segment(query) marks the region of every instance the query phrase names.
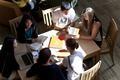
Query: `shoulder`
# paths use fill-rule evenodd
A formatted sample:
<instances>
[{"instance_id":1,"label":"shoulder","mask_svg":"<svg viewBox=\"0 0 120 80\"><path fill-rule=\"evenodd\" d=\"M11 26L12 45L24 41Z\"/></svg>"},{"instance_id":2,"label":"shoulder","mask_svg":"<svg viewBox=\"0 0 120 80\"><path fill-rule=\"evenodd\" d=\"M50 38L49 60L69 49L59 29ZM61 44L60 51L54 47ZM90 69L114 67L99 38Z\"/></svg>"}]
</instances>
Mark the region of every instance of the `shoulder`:
<instances>
[{"instance_id":1,"label":"shoulder","mask_svg":"<svg viewBox=\"0 0 120 80\"><path fill-rule=\"evenodd\" d=\"M94 21L93 25L99 28L101 26L101 22L99 21Z\"/></svg>"},{"instance_id":2,"label":"shoulder","mask_svg":"<svg viewBox=\"0 0 120 80\"><path fill-rule=\"evenodd\" d=\"M80 58L84 58L84 55L79 51L74 51L76 52L76 56L79 56Z\"/></svg>"},{"instance_id":3,"label":"shoulder","mask_svg":"<svg viewBox=\"0 0 120 80\"><path fill-rule=\"evenodd\" d=\"M36 69L40 66L36 63L32 65L31 69Z\"/></svg>"},{"instance_id":4,"label":"shoulder","mask_svg":"<svg viewBox=\"0 0 120 80\"><path fill-rule=\"evenodd\" d=\"M75 10L72 8L70 8L68 12L72 14L75 14Z\"/></svg>"},{"instance_id":5,"label":"shoulder","mask_svg":"<svg viewBox=\"0 0 120 80\"><path fill-rule=\"evenodd\" d=\"M76 11L72 8L70 8L69 11Z\"/></svg>"},{"instance_id":6,"label":"shoulder","mask_svg":"<svg viewBox=\"0 0 120 80\"><path fill-rule=\"evenodd\" d=\"M73 56L72 54L70 57L70 59L76 61L83 60L84 57L83 56L81 52L77 51L75 51Z\"/></svg>"},{"instance_id":7,"label":"shoulder","mask_svg":"<svg viewBox=\"0 0 120 80\"><path fill-rule=\"evenodd\" d=\"M53 65L48 66L54 69L57 68L59 68L59 66L55 64L51 64Z\"/></svg>"}]
</instances>

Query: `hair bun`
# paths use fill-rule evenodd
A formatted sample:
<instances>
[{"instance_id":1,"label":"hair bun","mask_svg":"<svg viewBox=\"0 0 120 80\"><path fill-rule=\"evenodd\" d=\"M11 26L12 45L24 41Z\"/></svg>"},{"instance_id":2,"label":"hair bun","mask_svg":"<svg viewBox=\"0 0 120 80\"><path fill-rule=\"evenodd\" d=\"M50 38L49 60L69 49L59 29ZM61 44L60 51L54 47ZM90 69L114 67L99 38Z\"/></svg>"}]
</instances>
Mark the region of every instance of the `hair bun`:
<instances>
[{"instance_id":1,"label":"hair bun","mask_svg":"<svg viewBox=\"0 0 120 80\"><path fill-rule=\"evenodd\" d=\"M86 8L85 12L93 12L93 9L91 7L87 7L89 8Z\"/></svg>"}]
</instances>

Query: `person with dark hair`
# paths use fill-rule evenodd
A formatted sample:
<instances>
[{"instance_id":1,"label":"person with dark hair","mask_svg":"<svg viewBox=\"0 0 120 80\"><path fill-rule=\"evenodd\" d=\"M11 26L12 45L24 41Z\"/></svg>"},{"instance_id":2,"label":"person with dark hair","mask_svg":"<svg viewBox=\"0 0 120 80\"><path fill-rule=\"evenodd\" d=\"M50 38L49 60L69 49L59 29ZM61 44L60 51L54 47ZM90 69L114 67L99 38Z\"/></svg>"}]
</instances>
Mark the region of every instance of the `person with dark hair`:
<instances>
[{"instance_id":1,"label":"person with dark hair","mask_svg":"<svg viewBox=\"0 0 120 80\"><path fill-rule=\"evenodd\" d=\"M16 40L15 38L11 36L7 36L4 40L0 53L0 73L1 73L3 77L8 78L10 77L8 76L10 76L12 72L17 71L19 68L19 66L17 62L16 61L14 53L14 49L17 45Z\"/></svg>"},{"instance_id":2,"label":"person with dark hair","mask_svg":"<svg viewBox=\"0 0 120 80\"><path fill-rule=\"evenodd\" d=\"M30 70L28 70L28 72L26 74L27 78L28 77L36 76L38 79L36 80L40 79L41 80L65 80L65 79L58 65L54 64L50 64L49 62L50 60L51 52L49 48L45 48L41 50L40 49L38 60L37 58L37 63L36 63L32 66Z\"/></svg>"},{"instance_id":3,"label":"person with dark hair","mask_svg":"<svg viewBox=\"0 0 120 80\"><path fill-rule=\"evenodd\" d=\"M35 23L33 19L30 15L26 14L24 14L18 28L17 29L17 40L22 43L30 43L34 42L34 40L38 37L36 29L36 27Z\"/></svg>"},{"instance_id":4,"label":"person with dark hair","mask_svg":"<svg viewBox=\"0 0 120 80\"><path fill-rule=\"evenodd\" d=\"M79 80L80 74L81 73L85 72L84 71L83 64L83 58L84 58L81 52L74 50L77 49L79 45L78 44L74 38L70 38L66 40L66 45L67 49L70 53L70 55L68 57L64 58L63 63L61 65L62 67L66 67L67 69L67 79L70 80Z\"/></svg>"},{"instance_id":5,"label":"person with dark hair","mask_svg":"<svg viewBox=\"0 0 120 80\"><path fill-rule=\"evenodd\" d=\"M89 7L87 8L86 8L83 14L82 25L84 27L82 27L85 32L85 33L89 34L87 36L85 35L80 35L80 39L94 40L99 47L101 47L102 41L102 24L100 20L99 20L95 14L94 10L90 7Z\"/></svg>"},{"instance_id":6,"label":"person with dark hair","mask_svg":"<svg viewBox=\"0 0 120 80\"><path fill-rule=\"evenodd\" d=\"M63 2L62 1L60 10L54 11L53 16L53 23L56 27L57 28L64 28L68 25L69 21L71 24L74 23L75 18L76 14L74 10L69 2ZM63 24L64 24L64 25L63 26Z\"/></svg>"}]
</instances>

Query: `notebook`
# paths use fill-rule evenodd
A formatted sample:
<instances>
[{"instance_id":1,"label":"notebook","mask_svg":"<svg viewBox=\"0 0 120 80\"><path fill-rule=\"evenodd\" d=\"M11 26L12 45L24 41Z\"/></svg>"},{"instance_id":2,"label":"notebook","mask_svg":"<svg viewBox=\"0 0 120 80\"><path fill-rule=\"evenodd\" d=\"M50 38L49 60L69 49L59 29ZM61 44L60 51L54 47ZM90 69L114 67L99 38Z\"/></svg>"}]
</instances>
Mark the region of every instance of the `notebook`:
<instances>
[{"instance_id":1,"label":"notebook","mask_svg":"<svg viewBox=\"0 0 120 80\"><path fill-rule=\"evenodd\" d=\"M69 26L67 30L70 35L78 35L80 30L80 29L73 27Z\"/></svg>"}]
</instances>

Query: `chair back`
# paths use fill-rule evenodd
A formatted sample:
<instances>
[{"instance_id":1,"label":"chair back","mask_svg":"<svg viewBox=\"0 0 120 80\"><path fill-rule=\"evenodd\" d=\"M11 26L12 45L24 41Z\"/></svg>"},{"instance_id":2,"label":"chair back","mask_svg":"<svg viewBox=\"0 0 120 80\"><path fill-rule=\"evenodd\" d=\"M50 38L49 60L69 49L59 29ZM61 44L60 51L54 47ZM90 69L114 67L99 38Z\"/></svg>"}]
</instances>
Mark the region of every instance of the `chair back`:
<instances>
[{"instance_id":1,"label":"chair back","mask_svg":"<svg viewBox=\"0 0 120 80\"><path fill-rule=\"evenodd\" d=\"M20 22L22 18L22 16L18 16L20 17L17 17L13 19L9 20L9 22L12 34L16 37L17 37L17 27L18 27Z\"/></svg>"},{"instance_id":2,"label":"chair back","mask_svg":"<svg viewBox=\"0 0 120 80\"><path fill-rule=\"evenodd\" d=\"M118 27L114 19L112 18L108 27L108 29L105 39L111 51L112 50L113 50L115 42L118 32Z\"/></svg>"},{"instance_id":3,"label":"chair back","mask_svg":"<svg viewBox=\"0 0 120 80\"><path fill-rule=\"evenodd\" d=\"M44 23L45 24L48 26L51 26L52 24L52 20L53 10L51 9L45 9L47 10L42 10L43 17Z\"/></svg>"},{"instance_id":4,"label":"chair back","mask_svg":"<svg viewBox=\"0 0 120 80\"><path fill-rule=\"evenodd\" d=\"M77 4L78 0L72 0L71 2L71 6L74 8Z\"/></svg>"},{"instance_id":5,"label":"chair back","mask_svg":"<svg viewBox=\"0 0 120 80\"><path fill-rule=\"evenodd\" d=\"M81 78L80 76L80 80L92 80L94 77L95 79L95 77L97 74L100 68L101 64L101 59L99 62L94 65L94 66L82 73Z\"/></svg>"}]
</instances>

